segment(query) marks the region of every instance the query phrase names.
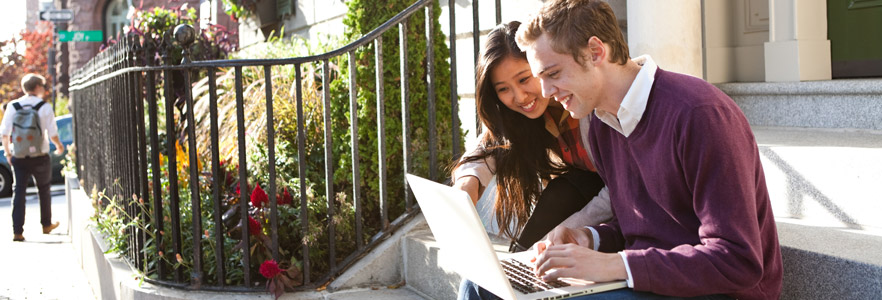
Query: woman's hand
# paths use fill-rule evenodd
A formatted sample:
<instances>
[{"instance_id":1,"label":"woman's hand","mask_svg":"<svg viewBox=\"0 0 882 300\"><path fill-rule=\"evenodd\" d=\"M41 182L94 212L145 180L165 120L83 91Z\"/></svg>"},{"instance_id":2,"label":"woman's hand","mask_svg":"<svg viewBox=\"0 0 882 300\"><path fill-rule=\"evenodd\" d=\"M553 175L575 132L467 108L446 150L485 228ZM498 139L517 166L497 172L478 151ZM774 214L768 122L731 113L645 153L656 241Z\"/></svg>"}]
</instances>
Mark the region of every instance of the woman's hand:
<instances>
[{"instance_id":1,"label":"woman's hand","mask_svg":"<svg viewBox=\"0 0 882 300\"><path fill-rule=\"evenodd\" d=\"M479 199L479 193L481 186L480 182L477 177L473 176L465 176L456 180L453 187L467 192L472 201L475 206Z\"/></svg>"}]
</instances>

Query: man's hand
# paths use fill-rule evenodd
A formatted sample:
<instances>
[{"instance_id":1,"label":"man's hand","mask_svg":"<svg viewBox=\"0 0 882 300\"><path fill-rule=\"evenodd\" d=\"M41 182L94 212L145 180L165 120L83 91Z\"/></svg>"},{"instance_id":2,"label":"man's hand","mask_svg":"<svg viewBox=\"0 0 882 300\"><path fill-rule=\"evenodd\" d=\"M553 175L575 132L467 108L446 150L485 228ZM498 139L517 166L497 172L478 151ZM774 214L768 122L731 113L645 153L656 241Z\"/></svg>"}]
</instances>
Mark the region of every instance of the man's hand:
<instances>
[{"instance_id":1,"label":"man's hand","mask_svg":"<svg viewBox=\"0 0 882 300\"><path fill-rule=\"evenodd\" d=\"M593 242L592 235L589 229L585 228L571 228L559 225L546 235L546 240L537 242L533 247L537 252L537 257L543 253L548 246L570 244L576 244L593 250Z\"/></svg>"},{"instance_id":2,"label":"man's hand","mask_svg":"<svg viewBox=\"0 0 882 300\"><path fill-rule=\"evenodd\" d=\"M63 154L65 150L63 144L57 144L56 147L56 149L54 153L59 156Z\"/></svg>"},{"instance_id":3,"label":"man's hand","mask_svg":"<svg viewBox=\"0 0 882 300\"><path fill-rule=\"evenodd\" d=\"M9 151L5 151L5 156L8 163L11 163L11 158L12 156L10 152Z\"/></svg>"},{"instance_id":4,"label":"man's hand","mask_svg":"<svg viewBox=\"0 0 882 300\"><path fill-rule=\"evenodd\" d=\"M546 281L554 280L563 277L581 279L596 282L604 282L627 279L627 274L622 257L616 253L601 253L573 243L569 244L548 246L536 259L536 274Z\"/></svg>"}]
</instances>

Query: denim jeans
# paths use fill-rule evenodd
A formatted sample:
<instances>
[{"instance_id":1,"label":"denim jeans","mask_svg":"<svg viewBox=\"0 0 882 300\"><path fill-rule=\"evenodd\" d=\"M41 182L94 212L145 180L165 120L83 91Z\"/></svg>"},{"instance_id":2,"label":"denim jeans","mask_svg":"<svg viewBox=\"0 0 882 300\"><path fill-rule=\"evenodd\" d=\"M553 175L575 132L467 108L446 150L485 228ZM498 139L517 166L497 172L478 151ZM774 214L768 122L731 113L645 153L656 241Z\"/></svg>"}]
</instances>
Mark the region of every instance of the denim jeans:
<instances>
[{"instance_id":1,"label":"denim jeans","mask_svg":"<svg viewBox=\"0 0 882 300\"><path fill-rule=\"evenodd\" d=\"M725 295L714 295L694 297L688 298L664 296L646 292L639 292L627 288L625 289L620 289L594 294L580 296L567 299L586 300L606 300L629 299L663 299L667 300L680 299L709 300L715 300L732 299ZM500 299L500 298L465 278L461 283L458 294L458 299L463 300L472 300L481 299L485 300L492 299Z\"/></svg>"},{"instance_id":2,"label":"denim jeans","mask_svg":"<svg viewBox=\"0 0 882 300\"><path fill-rule=\"evenodd\" d=\"M25 212L26 192L27 186L32 175L35 180L38 191L41 214L41 225L46 226L51 225L51 162L49 154L36 157L20 158L12 157L10 163L12 167L14 179L13 202L13 214L12 212L14 234L22 234L25 220Z\"/></svg>"}]
</instances>

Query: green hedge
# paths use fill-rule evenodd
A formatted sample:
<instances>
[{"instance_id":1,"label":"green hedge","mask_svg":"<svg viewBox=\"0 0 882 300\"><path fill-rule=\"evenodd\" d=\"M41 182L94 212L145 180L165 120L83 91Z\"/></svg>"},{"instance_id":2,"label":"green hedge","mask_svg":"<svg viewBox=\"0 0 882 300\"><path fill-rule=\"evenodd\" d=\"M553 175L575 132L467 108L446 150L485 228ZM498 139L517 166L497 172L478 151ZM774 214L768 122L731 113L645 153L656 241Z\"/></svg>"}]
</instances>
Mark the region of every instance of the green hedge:
<instances>
[{"instance_id":1,"label":"green hedge","mask_svg":"<svg viewBox=\"0 0 882 300\"><path fill-rule=\"evenodd\" d=\"M449 49L439 21L441 10L438 3L434 1L434 43L436 138L436 145L428 145L428 100L425 13L417 12L407 21L408 81L410 89L411 147L412 159L410 172L425 176L429 175L429 147L435 147L437 153L436 176L443 177L446 173L446 168L452 160L452 134L455 130L459 138L457 142L462 146L462 132L453 128L450 98L450 78ZM389 214L394 217L404 211L404 191L401 108L401 84L399 32L397 27L383 34L383 56L386 151L385 163L387 167L387 196L391 204ZM377 133L377 108L375 62L375 50L373 44L356 51L358 98L359 141L362 196L370 203L366 208L367 217L378 217L379 202L379 187ZM353 0L348 3L349 9L344 21L347 39L353 40L371 31L412 4L413 0L390 0L381 5L369 0ZM349 153L349 135L344 126L338 126L334 128L335 157L339 157L336 179L350 178L351 160ZM335 103L348 103L348 92L340 92L348 88L348 68L343 68L343 75L331 85ZM349 119L349 105L337 105L332 118L340 121ZM371 233L375 233L378 227L371 227Z\"/></svg>"}]
</instances>

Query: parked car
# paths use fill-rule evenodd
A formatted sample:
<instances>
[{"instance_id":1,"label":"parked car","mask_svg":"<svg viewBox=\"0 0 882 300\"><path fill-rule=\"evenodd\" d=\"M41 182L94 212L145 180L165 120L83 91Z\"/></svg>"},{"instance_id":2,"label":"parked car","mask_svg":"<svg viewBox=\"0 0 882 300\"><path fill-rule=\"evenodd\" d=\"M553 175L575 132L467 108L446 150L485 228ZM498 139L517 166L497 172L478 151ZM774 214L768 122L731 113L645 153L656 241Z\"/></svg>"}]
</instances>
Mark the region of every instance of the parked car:
<instances>
[{"instance_id":1,"label":"parked car","mask_svg":"<svg viewBox=\"0 0 882 300\"><path fill-rule=\"evenodd\" d=\"M61 155L55 155L54 152L56 148L54 144L50 142L50 153L52 172L52 183L62 183L64 179L61 170L63 167L61 162L65 157L68 152L68 149L73 142L72 125L72 118L70 114L55 117L58 130L59 139L65 147L65 152ZM13 180L13 175L11 167L5 156L4 150L0 146L0 197L6 197L12 194Z\"/></svg>"}]
</instances>

